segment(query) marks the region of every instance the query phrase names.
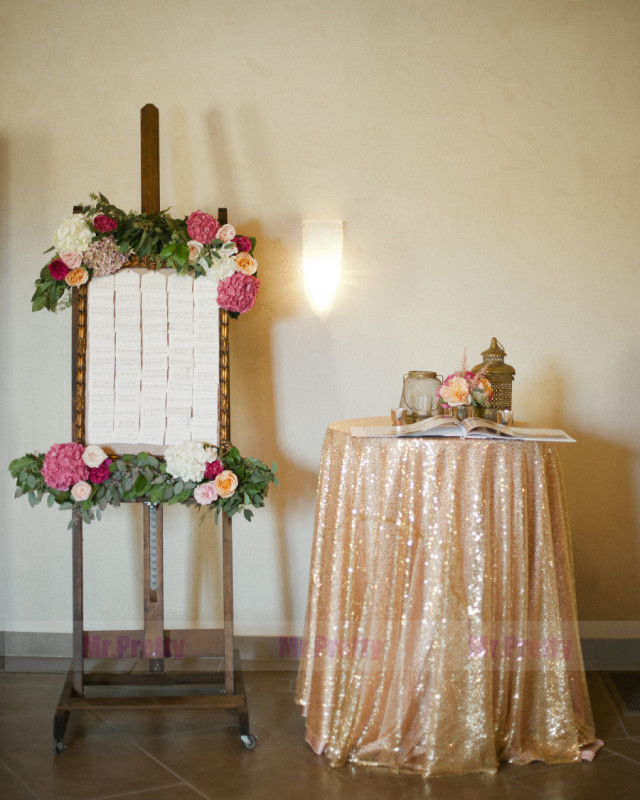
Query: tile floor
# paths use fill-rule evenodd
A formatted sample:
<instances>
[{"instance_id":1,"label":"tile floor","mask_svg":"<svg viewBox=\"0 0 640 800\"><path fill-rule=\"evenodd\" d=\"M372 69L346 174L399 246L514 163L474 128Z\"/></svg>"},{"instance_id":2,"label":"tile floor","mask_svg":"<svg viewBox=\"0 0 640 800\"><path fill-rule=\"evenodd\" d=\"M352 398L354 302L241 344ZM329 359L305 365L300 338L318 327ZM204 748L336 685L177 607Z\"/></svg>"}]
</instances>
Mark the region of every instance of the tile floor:
<instances>
[{"instance_id":1,"label":"tile floor","mask_svg":"<svg viewBox=\"0 0 640 800\"><path fill-rule=\"evenodd\" d=\"M594 762L555 766L537 763L524 767L505 765L496 776L476 775L425 780L420 777L358 767L330 768L324 759L313 754L304 741L304 723L294 702L295 671L245 672L253 732L258 736L258 748L249 752L241 746L233 716L222 710L209 719L197 711L147 712L72 713L64 742L69 746L58 756L52 751L52 719L63 679L63 674L4 671L0 673L0 799L5 800L105 800L110 797L131 800L197 800L202 798L267 800L348 798L354 800L429 798L439 800L533 800L540 797L561 800L640 800L640 717L621 717L597 673L588 673L597 733L607 743Z\"/></svg>"}]
</instances>

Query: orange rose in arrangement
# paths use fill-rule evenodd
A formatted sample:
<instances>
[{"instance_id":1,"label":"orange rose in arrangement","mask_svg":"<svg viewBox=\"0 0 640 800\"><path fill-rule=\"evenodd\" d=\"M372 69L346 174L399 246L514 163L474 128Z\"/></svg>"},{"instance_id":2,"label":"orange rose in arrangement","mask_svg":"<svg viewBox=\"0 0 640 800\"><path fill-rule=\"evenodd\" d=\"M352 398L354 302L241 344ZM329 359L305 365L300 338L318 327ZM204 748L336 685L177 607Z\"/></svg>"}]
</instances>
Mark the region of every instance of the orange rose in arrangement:
<instances>
[{"instance_id":1,"label":"orange rose in arrangement","mask_svg":"<svg viewBox=\"0 0 640 800\"><path fill-rule=\"evenodd\" d=\"M231 497L236 491L238 484L238 477L230 470L225 470L218 475L217 475L214 481L214 485L219 497L224 498Z\"/></svg>"},{"instance_id":2,"label":"orange rose in arrangement","mask_svg":"<svg viewBox=\"0 0 640 800\"><path fill-rule=\"evenodd\" d=\"M67 284L72 287L83 285L88 281L89 276L88 271L81 267L77 267L77 268L70 270L64 279Z\"/></svg>"},{"instance_id":3,"label":"orange rose in arrangement","mask_svg":"<svg viewBox=\"0 0 640 800\"><path fill-rule=\"evenodd\" d=\"M257 271L258 264L256 260L246 252L240 252L235 258L236 264L239 270L245 274L252 275Z\"/></svg>"}]
</instances>

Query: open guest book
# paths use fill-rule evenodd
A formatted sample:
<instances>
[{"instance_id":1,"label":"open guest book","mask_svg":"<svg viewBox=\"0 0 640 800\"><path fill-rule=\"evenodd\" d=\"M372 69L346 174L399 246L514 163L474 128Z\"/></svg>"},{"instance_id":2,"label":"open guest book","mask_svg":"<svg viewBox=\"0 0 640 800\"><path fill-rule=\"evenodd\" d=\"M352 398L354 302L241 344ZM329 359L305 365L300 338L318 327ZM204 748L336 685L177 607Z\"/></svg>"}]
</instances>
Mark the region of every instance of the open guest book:
<instances>
[{"instance_id":1,"label":"open guest book","mask_svg":"<svg viewBox=\"0 0 640 800\"><path fill-rule=\"evenodd\" d=\"M564 430L517 427L504 425L483 418L473 417L462 420L447 416L434 416L412 424L397 426L352 426L351 435L357 437L443 437L504 439L559 442L576 442Z\"/></svg>"}]
</instances>

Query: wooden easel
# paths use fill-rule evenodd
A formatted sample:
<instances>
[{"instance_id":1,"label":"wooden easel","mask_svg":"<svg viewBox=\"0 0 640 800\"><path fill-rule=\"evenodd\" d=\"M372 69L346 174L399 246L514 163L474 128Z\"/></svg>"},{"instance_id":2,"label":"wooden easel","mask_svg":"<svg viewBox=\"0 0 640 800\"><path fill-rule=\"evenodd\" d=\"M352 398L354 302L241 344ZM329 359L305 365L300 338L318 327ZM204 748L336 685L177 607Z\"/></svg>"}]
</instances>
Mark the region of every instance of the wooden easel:
<instances>
[{"instance_id":1,"label":"wooden easel","mask_svg":"<svg viewBox=\"0 0 640 800\"><path fill-rule=\"evenodd\" d=\"M144 655L148 662L148 671L125 673L86 673L84 667L83 640L99 634L85 631L83 621L83 524L80 514L74 514L72 538L73 604L73 653L72 662L55 712L53 730L55 753L64 750L63 740L71 711L80 710L100 711L111 710L228 709L237 711L241 742L248 750L256 747L256 737L250 733L248 709L238 651L234 649L233 607L232 521L226 514L222 515L223 628L197 631L197 637L189 637L196 631L172 631L169 638L164 627L163 567L163 506L144 502L143 518L144 576L144 632L134 632L147 641L160 644ZM157 108L149 104L141 109L141 211L151 214L160 212L159 151L159 117ZM84 441L84 398L86 343L86 308L87 294L86 285L75 290L72 326L72 386L73 402L72 435L74 441ZM223 658L223 671L191 672L165 671L165 657L169 656L165 640L179 636L199 639L203 649L198 655ZM229 359L229 313L220 311L220 396L219 407L220 447L230 446ZM87 693L87 687L150 687L158 687L159 693L121 696ZM178 686L185 688L181 695L162 693L163 688ZM227 209L218 209L218 220L226 224ZM189 694L189 688L198 686L199 694ZM202 687L211 687L212 693L202 693Z\"/></svg>"}]
</instances>

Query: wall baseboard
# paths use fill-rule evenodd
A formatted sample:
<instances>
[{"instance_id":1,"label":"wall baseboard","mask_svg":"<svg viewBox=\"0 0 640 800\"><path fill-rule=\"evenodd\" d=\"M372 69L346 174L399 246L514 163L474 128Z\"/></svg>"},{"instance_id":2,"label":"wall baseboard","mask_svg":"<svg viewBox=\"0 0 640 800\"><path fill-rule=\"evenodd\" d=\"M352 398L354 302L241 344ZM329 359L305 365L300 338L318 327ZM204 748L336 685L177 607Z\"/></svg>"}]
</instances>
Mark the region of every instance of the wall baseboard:
<instances>
[{"instance_id":1,"label":"wall baseboard","mask_svg":"<svg viewBox=\"0 0 640 800\"><path fill-rule=\"evenodd\" d=\"M72 653L72 633L12 632L0 632L0 670L11 671L27 670L27 666L55 671L66 672ZM304 646L302 638L298 636L236 636L236 646L239 650L245 669L274 670L296 669ZM640 670L640 638L625 639L603 638L581 638L581 644L586 671L613 671ZM105 661L118 658L145 658L142 631L102 631L87 633L85 637L85 657L92 660ZM201 653L214 658L214 653L208 653L202 647L208 632L195 629L187 631L167 631L164 642L166 658L189 659Z\"/></svg>"}]
</instances>

